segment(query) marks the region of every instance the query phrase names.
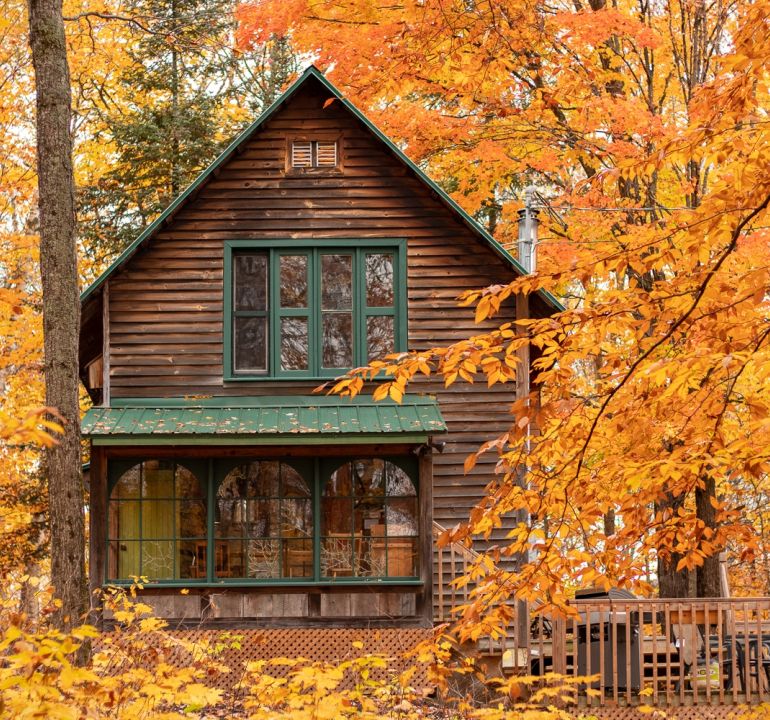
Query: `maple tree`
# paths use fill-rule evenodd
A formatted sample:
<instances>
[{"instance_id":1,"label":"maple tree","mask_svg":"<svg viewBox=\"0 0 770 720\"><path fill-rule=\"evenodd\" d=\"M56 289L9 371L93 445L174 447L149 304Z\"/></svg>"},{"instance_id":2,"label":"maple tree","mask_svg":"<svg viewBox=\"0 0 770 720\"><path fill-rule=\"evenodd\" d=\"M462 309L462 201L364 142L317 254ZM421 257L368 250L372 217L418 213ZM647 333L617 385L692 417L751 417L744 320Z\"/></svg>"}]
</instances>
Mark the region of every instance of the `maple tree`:
<instances>
[{"instance_id":1,"label":"maple tree","mask_svg":"<svg viewBox=\"0 0 770 720\"><path fill-rule=\"evenodd\" d=\"M408 2L387 8L360 1L279 3L267 1L243 4L239 40L246 47L271 33L290 33L296 46L312 54L373 118L454 192L454 197L482 220L494 219L498 236L512 243L516 230L517 191L524 182L534 182L567 223L546 222L538 274L501 287L470 291L464 299L484 319L515 294L545 287L568 299L569 309L554 318L524 322L444 348L424 348L338 383L337 391L359 392L365 379L382 369L394 379L379 391L397 399L415 373L440 373L447 381L513 382L520 346L529 344L535 354L535 378L542 395L515 403L511 431L481 448L500 452L499 478L455 540L473 533L488 534L505 512L525 511L530 520L514 531L501 555L528 553L531 560L515 572L479 567L478 575L495 574L467 615L473 621L484 600L503 600L512 593L558 603L583 583L639 584L650 556L658 559L663 594L689 594L688 570L696 571L700 594L716 595L716 552L729 545L750 558L755 546L755 530L738 510L737 488L748 479L766 484L767 246L769 189L767 167L767 3L635 2L614 3ZM526 488L517 485L514 468L526 463L530 469Z\"/></svg>"}]
</instances>

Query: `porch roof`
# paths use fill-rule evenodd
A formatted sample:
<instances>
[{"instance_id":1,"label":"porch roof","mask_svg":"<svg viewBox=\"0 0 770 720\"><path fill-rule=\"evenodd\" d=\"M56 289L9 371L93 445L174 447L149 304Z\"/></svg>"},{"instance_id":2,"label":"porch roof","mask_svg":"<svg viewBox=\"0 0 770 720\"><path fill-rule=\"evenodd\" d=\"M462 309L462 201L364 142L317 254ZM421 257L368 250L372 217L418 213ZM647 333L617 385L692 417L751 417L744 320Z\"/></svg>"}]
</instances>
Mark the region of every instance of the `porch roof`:
<instances>
[{"instance_id":1,"label":"porch roof","mask_svg":"<svg viewBox=\"0 0 770 720\"><path fill-rule=\"evenodd\" d=\"M97 445L199 445L205 443L220 445L265 445L274 443L298 445L323 444L333 441L356 444L371 443L423 443L433 434L447 432L436 398L429 396L405 395L401 404L390 401L373 402L368 396L349 399L321 396L292 396L249 398L164 399L115 401L112 407L92 407L82 420L82 433Z\"/></svg>"}]
</instances>

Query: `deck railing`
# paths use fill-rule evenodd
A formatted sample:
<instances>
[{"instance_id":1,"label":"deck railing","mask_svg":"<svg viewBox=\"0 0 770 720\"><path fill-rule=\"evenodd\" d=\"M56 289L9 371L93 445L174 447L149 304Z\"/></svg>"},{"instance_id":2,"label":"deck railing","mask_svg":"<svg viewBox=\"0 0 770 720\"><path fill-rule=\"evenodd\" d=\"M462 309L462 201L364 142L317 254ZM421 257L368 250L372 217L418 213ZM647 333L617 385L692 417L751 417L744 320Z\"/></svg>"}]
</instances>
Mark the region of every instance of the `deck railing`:
<instances>
[{"instance_id":1,"label":"deck railing","mask_svg":"<svg viewBox=\"0 0 770 720\"><path fill-rule=\"evenodd\" d=\"M535 622L542 632L531 640L528 672L540 676L553 672L572 677L577 688L578 702L583 705L716 705L770 702L770 598L742 599L700 599L576 600L572 604L578 615L567 619L541 619ZM584 683L574 678L587 678Z\"/></svg>"}]
</instances>

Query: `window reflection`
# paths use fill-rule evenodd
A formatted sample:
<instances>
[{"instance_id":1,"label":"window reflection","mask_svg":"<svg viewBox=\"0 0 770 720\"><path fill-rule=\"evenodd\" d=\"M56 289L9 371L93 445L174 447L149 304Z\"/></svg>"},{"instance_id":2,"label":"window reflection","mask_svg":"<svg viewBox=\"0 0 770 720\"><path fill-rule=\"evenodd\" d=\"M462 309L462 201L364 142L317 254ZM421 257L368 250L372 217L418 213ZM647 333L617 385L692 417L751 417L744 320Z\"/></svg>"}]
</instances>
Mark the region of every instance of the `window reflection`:
<instances>
[{"instance_id":1,"label":"window reflection","mask_svg":"<svg viewBox=\"0 0 770 720\"><path fill-rule=\"evenodd\" d=\"M282 317L281 322L281 369L286 370L304 370L308 368L308 318Z\"/></svg>"},{"instance_id":2,"label":"window reflection","mask_svg":"<svg viewBox=\"0 0 770 720\"><path fill-rule=\"evenodd\" d=\"M379 459L366 458L345 463L332 473L327 480L321 504L321 576L330 578L347 576L356 577L415 577L417 572L418 507L416 490L407 473L393 463Z\"/></svg>"},{"instance_id":3,"label":"window reflection","mask_svg":"<svg viewBox=\"0 0 770 720\"><path fill-rule=\"evenodd\" d=\"M307 297L308 286L307 271L308 256L304 255L281 255L280 260L280 297L281 307L288 308L304 308L308 306Z\"/></svg>"},{"instance_id":4,"label":"window reflection","mask_svg":"<svg viewBox=\"0 0 770 720\"><path fill-rule=\"evenodd\" d=\"M393 254L367 254L365 263L366 303L368 307L388 307L394 305L394 285Z\"/></svg>"},{"instance_id":5,"label":"window reflection","mask_svg":"<svg viewBox=\"0 0 770 720\"><path fill-rule=\"evenodd\" d=\"M222 562L215 568L217 577L230 578L292 578L313 577L312 547L313 527L311 493L303 477L290 465L276 461L255 461L238 467L231 471L220 485L217 494L215 531L216 547L222 551Z\"/></svg>"}]
</instances>

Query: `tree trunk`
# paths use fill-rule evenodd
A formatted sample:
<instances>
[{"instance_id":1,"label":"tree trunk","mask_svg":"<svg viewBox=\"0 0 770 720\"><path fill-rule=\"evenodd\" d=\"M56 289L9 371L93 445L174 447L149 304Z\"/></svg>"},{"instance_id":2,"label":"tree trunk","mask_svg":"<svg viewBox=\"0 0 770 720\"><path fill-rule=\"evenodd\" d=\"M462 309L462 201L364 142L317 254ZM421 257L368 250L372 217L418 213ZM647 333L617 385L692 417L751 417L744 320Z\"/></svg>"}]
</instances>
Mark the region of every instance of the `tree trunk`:
<instances>
[{"instance_id":1,"label":"tree trunk","mask_svg":"<svg viewBox=\"0 0 770 720\"><path fill-rule=\"evenodd\" d=\"M658 553L658 572L659 594L660 598L684 598L692 596L690 572L685 568L677 571L677 565L683 556L679 552ZM656 504L656 514L667 511L675 514L683 504L684 500L681 496L677 498L668 492L665 497Z\"/></svg>"},{"instance_id":2,"label":"tree trunk","mask_svg":"<svg viewBox=\"0 0 770 720\"><path fill-rule=\"evenodd\" d=\"M81 467L79 410L78 343L80 312L77 269L74 186L70 129L71 115L71 94L61 0L28 0L30 39L36 84L38 185L39 191L40 254L43 306L44 343L44 373L47 406L55 408L65 429L57 444L44 453L44 472L48 483L51 551L51 582L62 605L53 620L60 628L67 629L81 622L87 610L88 596L85 581L84 534L84 497Z\"/></svg>"},{"instance_id":3,"label":"tree trunk","mask_svg":"<svg viewBox=\"0 0 770 720\"><path fill-rule=\"evenodd\" d=\"M698 567L696 583L697 589L697 598L722 597L722 584L720 578L720 570L719 553L717 552L705 558L702 566ZM708 477L704 481L704 488L696 487L696 512L698 519L702 520L707 528L715 531L717 526L716 517L716 511L711 501L716 495L716 487L714 478Z\"/></svg>"}]
</instances>

